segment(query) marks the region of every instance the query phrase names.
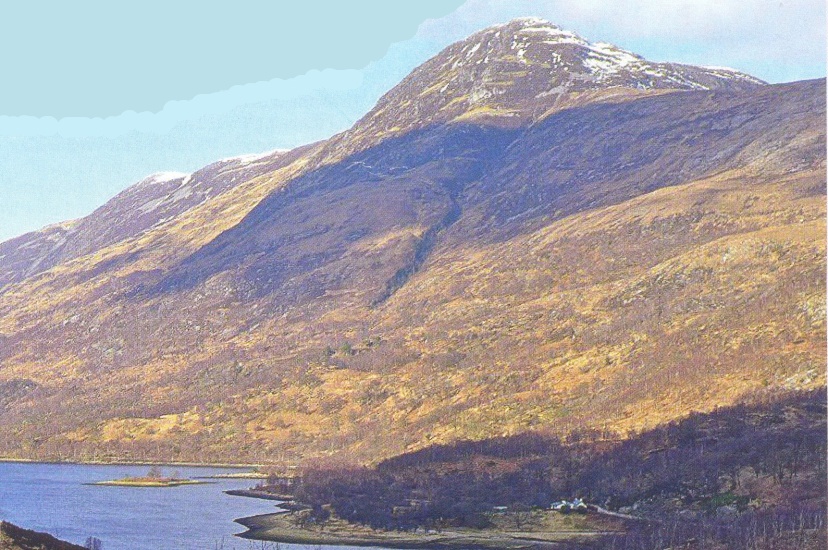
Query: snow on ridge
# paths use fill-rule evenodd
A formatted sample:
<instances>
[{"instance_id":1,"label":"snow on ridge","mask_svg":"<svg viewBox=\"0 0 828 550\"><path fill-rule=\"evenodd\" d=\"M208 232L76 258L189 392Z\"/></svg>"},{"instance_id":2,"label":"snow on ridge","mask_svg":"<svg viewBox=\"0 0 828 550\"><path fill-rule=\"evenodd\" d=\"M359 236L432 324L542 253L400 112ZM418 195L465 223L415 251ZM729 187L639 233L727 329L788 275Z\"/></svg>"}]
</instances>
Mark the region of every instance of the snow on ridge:
<instances>
[{"instance_id":1,"label":"snow on ridge","mask_svg":"<svg viewBox=\"0 0 828 550\"><path fill-rule=\"evenodd\" d=\"M162 207L169 206L191 197L195 192L191 184L193 180L192 174L188 174L174 190L168 194L144 203L137 208L144 214L157 210Z\"/></svg>"},{"instance_id":2,"label":"snow on ridge","mask_svg":"<svg viewBox=\"0 0 828 550\"><path fill-rule=\"evenodd\" d=\"M729 67L700 67L671 63L660 63L652 62L634 53L609 43L603 42L596 42L587 44L588 56L583 60L583 64L599 82L608 79L622 71L628 71L633 75L651 77L692 89L710 89L710 86L699 81L694 71L699 69L715 78L731 80L744 80L761 83L758 79ZM653 85L642 81L637 84L646 88Z\"/></svg>"},{"instance_id":3,"label":"snow on ridge","mask_svg":"<svg viewBox=\"0 0 828 550\"><path fill-rule=\"evenodd\" d=\"M152 179L157 182L168 181L180 178L185 177L190 174L186 173L173 171L167 171L163 172L160 172L150 175L148 179Z\"/></svg>"},{"instance_id":4,"label":"snow on ridge","mask_svg":"<svg viewBox=\"0 0 828 550\"><path fill-rule=\"evenodd\" d=\"M607 42L591 42L574 32L562 28L540 17L530 16L513 19L505 23L494 25L472 35L454 61L453 68L463 63L462 54L467 61L475 54L479 55L483 36L493 34L496 39L504 30L511 35L511 43L503 42L517 59L527 64L531 63L526 54L533 45L541 44L554 46L573 45L584 50L579 56L587 73L597 82L612 80L623 73L629 72L633 77L644 78L638 84L647 87L654 85L649 78L654 77L693 88L707 88L708 86L697 81L700 77L704 83L709 78L764 84L764 82L748 74L729 67L688 65L707 74L706 78L697 72L684 74L678 67L680 63L661 63L650 61L640 55Z\"/></svg>"},{"instance_id":5,"label":"snow on ridge","mask_svg":"<svg viewBox=\"0 0 828 550\"><path fill-rule=\"evenodd\" d=\"M524 27L518 30L516 34L516 38L519 36L530 39L543 38L549 43L569 43L588 44L588 41L576 33L561 28L551 24L546 24L542 26Z\"/></svg>"},{"instance_id":6,"label":"snow on ridge","mask_svg":"<svg viewBox=\"0 0 828 550\"><path fill-rule=\"evenodd\" d=\"M274 154L288 152L290 149L274 149L261 153L245 154L228 157L220 159L218 162L224 163L233 162L238 162L242 164L249 164L265 158Z\"/></svg>"},{"instance_id":7,"label":"snow on ridge","mask_svg":"<svg viewBox=\"0 0 828 550\"><path fill-rule=\"evenodd\" d=\"M558 35L577 36L577 34L571 31L566 30L551 24L528 27L523 27L516 32L521 33L531 33L529 34L541 33L553 35Z\"/></svg>"},{"instance_id":8,"label":"snow on ridge","mask_svg":"<svg viewBox=\"0 0 828 550\"><path fill-rule=\"evenodd\" d=\"M146 185L159 184L164 183L189 176L189 174L187 173L168 171L163 171L161 172L154 173L141 180L140 184Z\"/></svg>"},{"instance_id":9,"label":"snow on ridge","mask_svg":"<svg viewBox=\"0 0 828 550\"><path fill-rule=\"evenodd\" d=\"M466 52L466 59L468 59L480 48L482 44L479 42L475 44Z\"/></svg>"},{"instance_id":10,"label":"snow on ridge","mask_svg":"<svg viewBox=\"0 0 828 550\"><path fill-rule=\"evenodd\" d=\"M533 16L528 16L524 17L519 17L503 23L498 23L490 26L479 32L485 32L494 29L500 29L517 24L522 26L525 25L552 25L551 23L541 17Z\"/></svg>"},{"instance_id":11,"label":"snow on ridge","mask_svg":"<svg viewBox=\"0 0 828 550\"><path fill-rule=\"evenodd\" d=\"M573 32L562 28L542 18L536 17L524 17L511 20L507 22L493 25L475 33L468 38L470 39L479 35L491 34L494 30L494 36L497 38L504 29L511 28L515 34L515 37L522 34L525 39L528 35L536 35L545 34L551 37L560 37L585 42L580 36Z\"/></svg>"},{"instance_id":12,"label":"snow on ridge","mask_svg":"<svg viewBox=\"0 0 828 550\"><path fill-rule=\"evenodd\" d=\"M617 61L620 65L624 66L632 64L645 62L645 59L634 53L609 43L603 42L589 43L590 49L597 54L605 56Z\"/></svg>"},{"instance_id":13,"label":"snow on ridge","mask_svg":"<svg viewBox=\"0 0 828 550\"><path fill-rule=\"evenodd\" d=\"M569 44L584 45L588 43L579 37L573 36L559 35L551 39L543 40L542 43L552 45Z\"/></svg>"},{"instance_id":14,"label":"snow on ridge","mask_svg":"<svg viewBox=\"0 0 828 550\"><path fill-rule=\"evenodd\" d=\"M592 74L597 76L599 80L610 75L616 74L622 70L642 71L646 72L650 65L645 59L633 53L606 42L598 42L594 43L588 43L586 47L588 51L587 57L583 61L584 66L589 69Z\"/></svg>"},{"instance_id":15,"label":"snow on ridge","mask_svg":"<svg viewBox=\"0 0 828 550\"><path fill-rule=\"evenodd\" d=\"M722 66L702 66L702 68L713 71L721 71L733 73L737 73L742 74L741 72L736 69L730 67Z\"/></svg>"},{"instance_id":16,"label":"snow on ridge","mask_svg":"<svg viewBox=\"0 0 828 550\"><path fill-rule=\"evenodd\" d=\"M523 23L536 24L540 23L541 24L551 24L546 20L537 16L525 16L521 17L513 18L512 22Z\"/></svg>"},{"instance_id":17,"label":"snow on ridge","mask_svg":"<svg viewBox=\"0 0 828 550\"><path fill-rule=\"evenodd\" d=\"M747 80L747 81L759 84L764 84L763 81L749 74L730 67L718 66L702 66L701 68L716 76L724 78L733 79Z\"/></svg>"}]
</instances>

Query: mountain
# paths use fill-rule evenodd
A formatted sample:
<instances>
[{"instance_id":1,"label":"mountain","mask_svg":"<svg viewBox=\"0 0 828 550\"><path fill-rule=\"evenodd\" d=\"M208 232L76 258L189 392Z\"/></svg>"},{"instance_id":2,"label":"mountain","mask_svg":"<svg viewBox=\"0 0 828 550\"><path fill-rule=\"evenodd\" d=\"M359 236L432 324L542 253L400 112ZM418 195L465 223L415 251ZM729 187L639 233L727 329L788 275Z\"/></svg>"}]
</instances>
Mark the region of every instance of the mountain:
<instances>
[{"instance_id":1,"label":"mountain","mask_svg":"<svg viewBox=\"0 0 828 550\"><path fill-rule=\"evenodd\" d=\"M575 34L537 18L523 18L482 31L449 47L421 66L381 98L377 106L347 132L333 138L314 158L318 164L328 164L345 142L345 154L357 153L363 141L372 145L385 138L439 123L479 120L512 127L568 106L655 90L677 90L752 89L764 82L729 68L708 69L671 63L652 63L632 53L606 43L592 44ZM216 162L192 174L166 173L152 175L130 188L83 220L51 227L0 244L0 258L15 256L3 265L8 271L0 274L0 286L126 239L174 217L237 184L287 165L307 149L301 148L288 155L284 151L226 159Z\"/></svg>"},{"instance_id":2,"label":"mountain","mask_svg":"<svg viewBox=\"0 0 828 550\"><path fill-rule=\"evenodd\" d=\"M650 62L614 46L592 43L538 19L522 19L484 30L440 52L387 93L353 128L330 139L286 152L221 161L189 175L155 175L120 194L88 217L0 244L0 454L39 458L292 462L339 453L369 461L432 444L541 429L560 434L585 426L630 434L670 420L780 391L825 385L825 80L769 85L735 71Z\"/></svg>"}]
</instances>

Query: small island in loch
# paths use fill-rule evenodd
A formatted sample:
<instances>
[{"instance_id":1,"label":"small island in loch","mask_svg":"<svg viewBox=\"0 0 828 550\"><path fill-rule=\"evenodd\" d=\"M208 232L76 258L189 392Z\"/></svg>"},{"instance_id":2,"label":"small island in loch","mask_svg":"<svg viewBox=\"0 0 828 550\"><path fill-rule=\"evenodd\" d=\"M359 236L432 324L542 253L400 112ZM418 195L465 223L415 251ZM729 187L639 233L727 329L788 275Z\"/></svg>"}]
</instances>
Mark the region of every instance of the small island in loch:
<instances>
[{"instance_id":1,"label":"small island in loch","mask_svg":"<svg viewBox=\"0 0 828 550\"><path fill-rule=\"evenodd\" d=\"M132 476L114 480L109 480L91 483L92 485L113 486L140 487L173 487L185 485L194 485L212 483L205 480L182 478L176 472L167 477L158 467L152 467L148 473L144 476Z\"/></svg>"}]
</instances>

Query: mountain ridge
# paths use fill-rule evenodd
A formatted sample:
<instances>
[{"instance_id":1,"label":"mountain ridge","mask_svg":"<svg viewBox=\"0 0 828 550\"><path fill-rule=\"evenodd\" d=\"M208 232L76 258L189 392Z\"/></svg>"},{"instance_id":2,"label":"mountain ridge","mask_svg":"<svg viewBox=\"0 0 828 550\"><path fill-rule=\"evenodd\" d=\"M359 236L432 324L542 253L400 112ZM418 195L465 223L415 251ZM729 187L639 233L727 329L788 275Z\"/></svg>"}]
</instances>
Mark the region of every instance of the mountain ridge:
<instances>
[{"instance_id":1,"label":"mountain ridge","mask_svg":"<svg viewBox=\"0 0 828 550\"><path fill-rule=\"evenodd\" d=\"M449 46L414 71L399 84L383 95L376 106L351 128L327 141L335 143L341 140L347 140L351 134L358 134L362 131L373 131L375 137L382 137L386 135L384 130L376 131L376 127L379 123L373 120L387 110L394 110L396 115L400 114L398 103L407 104L414 103L416 98L423 104L422 97L398 97L410 93L408 82L423 78L420 73L429 73L430 65L451 63L458 50L473 50L472 55L481 47L481 38L490 41L503 33L514 33L514 38L509 50L524 51L527 47L538 46L538 40L532 38L526 43L522 42L518 44L517 39L520 34L530 31L541 31L537 34L548 34L557 35L558 39L552 44L558 46L566 46L570 45L589 50L607 57L620 56L624 61L616 61L617 67L608 72L618 72L618 68L624 67L632 61L642 66L635 68L640 72L648 73L649 82L634 82L632 87L628 81L619 86L628 90L612 89L620 87L611 81L605 82L599 77L600 84L599 89L590 93L581 87L575 86L572 91L579 92L585 95L585 100L568 101L559 90L552 106L547 105L542 113L543 117L550 114L550 109L562 108L607 99L629 97L631 88L656 89L716 89L720 87L726 89L733 85L733 89L766 84L762 81L733 69L718 67L709 68L669 63L652 63L637 55L607 43L590 43L576 34L562 29L541 18L535 17L523 17L479 31L468 38ZM273 160L285 154L304 150L307 146L300 146L290 151L281 150L259 155L242 155L214 162L194 172L192 176L208 176L211 169L219 172L228 168L232 169L234 164L243 165L252 163L259 164L264 160ZM658 73L673 66L712 78L712 82L704 83L686 79L682 81L680 72L668 70L663 74ZM565 87L570 87L573 74L577 75L578 71L574 70L574 62L560 64L553 72L569 74L570 80ZM112 199L116 200L125 193L129 195L131 188L136 190L159 174L153 174L148 176ZM189 174L167 173L160 173L164 178L163 184L179 180L178 175L185 179ZM411 124L402 130L407 131L435 121L431 116L427 116L420 122ZM205 194L218 193L226 189L226 182L213 182L219 184L217 189L211 189ZM480 59L466 59L467 63L459 63L461 67L481 63ZM331 146L329 145L317 155L332 154ZM81 255L82 252L59 256L59 260ZM16 237L0 244L0 257L3 257L3 245L20 237ZM487 48L479 51L488 64ZM458 93L442 97L454 97L446 103L456 102ZM412 113L415 118L420 117L420 110L416 106ZM546 88L550 87L550 80L540 83L541 87ZM550 89L535 94L547 96L551 94ZM525 81L516 87L525 91L527 87ZM502 45L496 49L501 57L504 55ZM62 225L69 222L61 222L48 227L50 228ZM467 105L461 112L468 114L470 110ZM487 108L497 112L499 107L488 106ZM466 84L478 80L466 78ZM453 119L449 117L438 121L447 122ZM107 205L98 210L105 214ZM526 56L520 56L524 63L528 62ZM431 75L424 80L440 78ZM91 215L80 219L84 220L98 213L97 211ZM432 86L425 91L433 94ZM549 40L541 40L540 44L547 44ZM665 83L672 83L673 87L666 86ZM58 260L53 260L48 264L55 264ZM173 191L168 193L174 199ZM0 285L7 281L0 279ZM518 113L510 113L507 117ZM454 60L453 65L459 64ZM139 207L143 209L146 205Z\"/></svg>"}]
</instances>

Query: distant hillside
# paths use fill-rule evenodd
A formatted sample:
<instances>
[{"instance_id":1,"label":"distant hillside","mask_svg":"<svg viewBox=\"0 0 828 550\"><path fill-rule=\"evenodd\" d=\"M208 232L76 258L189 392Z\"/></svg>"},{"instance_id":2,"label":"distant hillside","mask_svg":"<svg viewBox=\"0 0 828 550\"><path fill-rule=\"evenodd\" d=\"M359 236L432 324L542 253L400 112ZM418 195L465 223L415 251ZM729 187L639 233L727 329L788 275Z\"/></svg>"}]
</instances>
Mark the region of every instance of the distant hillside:
<instances>
[{"instance_id":1,"label":"distant hillside","mask_svg":"<svg viewBox=\"0 0 828 550\"><path fill-rule=\"evenodd\" d=\"M440 53L408 76L346 133L288 152L220 161L190 175L155 175L130 188L88 217L0 244L0 454L31 458L280 462L288 464L338 454L371 462L436 443L503 436L540 428L563 435L587 427L631 433L754 396L825 386L825 209L826 199L825 80L769 85L735 71L650 62L614 46L592 43L539 19L522 19L482 31Z\"/></svg>"}]
</instances>

